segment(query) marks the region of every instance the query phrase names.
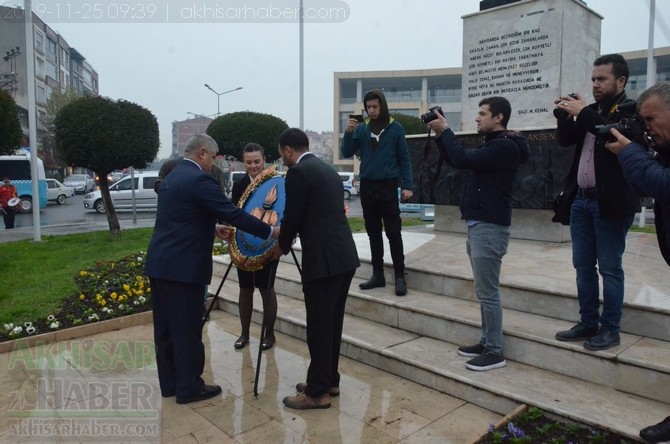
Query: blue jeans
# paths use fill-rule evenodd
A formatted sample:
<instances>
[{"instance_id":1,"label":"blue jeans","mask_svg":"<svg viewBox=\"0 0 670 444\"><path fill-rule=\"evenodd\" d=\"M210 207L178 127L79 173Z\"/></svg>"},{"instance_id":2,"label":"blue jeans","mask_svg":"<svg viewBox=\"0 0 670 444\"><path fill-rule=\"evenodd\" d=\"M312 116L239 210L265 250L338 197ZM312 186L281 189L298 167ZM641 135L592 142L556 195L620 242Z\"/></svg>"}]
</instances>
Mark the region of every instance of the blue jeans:
<instances>
[{"instance_id":1,"label":"blue jeans","mask_svg":"<svg viewBox=\"0 0 670 444\"><path fill-rule=\"evenodd\" d=\"M489 223L480 222L468 228L467 251L472 267L475 289L475 293L480 302L480 307L482 323L481 342L487 350L497 354L502 354L503 342L502 319L503 319L499 288L500 274L502 259L506 253L510 234L510 227Z\"/></svg>"},{"instance_id":2,"label":"blue jeans","mask_svg":"<svg viewBox=\"0 0 670 444\"><path fill-rule=\"evenodd\" d=\"M622 256L624 252L627 232L633 221L634 215L618 218L600 218L597 199L588 199L577 195L571 208L570 227L572 240L573 264L576 271L576 280L581 322L591 327L597 327L599 323L601 328L615 332L619 332L624 296L624 273L622 265ZM598 272L603 278L603 311L599 315L599 281Z\"/></svg>"}]
</instances>

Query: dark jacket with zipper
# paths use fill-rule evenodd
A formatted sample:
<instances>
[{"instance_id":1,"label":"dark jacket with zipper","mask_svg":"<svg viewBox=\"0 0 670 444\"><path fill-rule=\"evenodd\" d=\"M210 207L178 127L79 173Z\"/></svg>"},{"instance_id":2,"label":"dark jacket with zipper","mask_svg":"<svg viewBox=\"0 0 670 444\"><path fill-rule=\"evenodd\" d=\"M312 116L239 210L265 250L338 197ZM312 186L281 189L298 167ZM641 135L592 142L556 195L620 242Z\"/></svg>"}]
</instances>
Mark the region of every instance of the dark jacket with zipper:
<instances>
[{"instance_id":1,"label":"dark jacket with zipper","mask_svg":"<svg viewBox=\"0 0 670 444\"><path fill-rule=\"evenodd\" d=\"M439 137L438 142L446 152L446 162L457 169L470 170L461 199L460 207L462 219L493 223L498 225L511 226L511 213L512 189L519 165L527 161L531 152L526 139L521 134L509 131L496 131L486 134L484 144L474 149L464 149L451 129L446 129Z\"/></svg>"},{"instance_id":2,"label":"dark jacket with zipper","mask_svg":"<svg viewBox=\"0 0 670 444\"><path fill-rule=\"evenodd\" d=\"M600 217L605 218L618 218L630 216L640 211L640 197L631 185L626 181L616 155L605 148L606 138L596 138L594 153L594 164L596 183L596 192ZM567 177L564 189L568 192L578 187L577 179L578 169L584 141L587 132L597 135L596 126L618 122L622 119L618 108L614 108L614 104L629 102L624 93L620 95L602 103L602 111L598 112L598 102L587 106L579 113L576 119L570 117L557 120L557 136L559 144L564 147L575 146L575 151L572 165Z\"/></svg>"}]
</instances>

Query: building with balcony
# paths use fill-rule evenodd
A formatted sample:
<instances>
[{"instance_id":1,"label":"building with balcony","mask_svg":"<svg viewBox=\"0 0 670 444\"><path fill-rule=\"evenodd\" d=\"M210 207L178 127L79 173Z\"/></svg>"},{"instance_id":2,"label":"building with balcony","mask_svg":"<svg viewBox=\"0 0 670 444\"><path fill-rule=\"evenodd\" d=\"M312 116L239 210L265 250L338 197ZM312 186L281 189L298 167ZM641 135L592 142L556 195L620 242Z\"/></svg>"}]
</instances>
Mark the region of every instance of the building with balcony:
<instances>
[{"instance_id":1,"label":"building with balcony","mask_svg":"<svg viewBox=\"0 0 670 444\"><path fill-rule=\"evenodd\" d=\"M57 32L33 13L33 29L35 96L37 115L37 130L38 140L36 145L41 149L40 142L45 133L40 117L45 114L47 101L54 91L72 89L81 94L97 96L99 91L98 74L84 56L72 46ZM12 52L8 49L14 49L14 56L8 60L0 60L0 77L10 75L14 78L11 92L18 106L22 131L29 135L28 127L27 66L25 21L23 17L24 9L0 6L0 55L6 52L8 57Z\"/></svg>"}]
</instances>

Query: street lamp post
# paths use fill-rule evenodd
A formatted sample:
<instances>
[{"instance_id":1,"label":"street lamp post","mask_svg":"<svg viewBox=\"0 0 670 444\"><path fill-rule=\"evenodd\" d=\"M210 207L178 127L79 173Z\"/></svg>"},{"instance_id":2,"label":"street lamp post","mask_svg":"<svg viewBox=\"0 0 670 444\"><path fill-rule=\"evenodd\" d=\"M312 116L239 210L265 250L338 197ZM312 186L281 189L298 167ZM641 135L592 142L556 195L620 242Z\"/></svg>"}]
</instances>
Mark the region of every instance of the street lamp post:
<instances>
[{"instance_id":1,"label":"street lamp post","mask_svg":"<svg viewBox=\"0 0 670 444\"><path fill-rule=\"evenodd\" d=\"M217 96L217 116L221 115L220 114L220 96L225 94L243 89L241 86L234 89L233 89L219 93L210 86L208 84L204 84L205 87L216 94Z\"/></svg>"}]
</instances>

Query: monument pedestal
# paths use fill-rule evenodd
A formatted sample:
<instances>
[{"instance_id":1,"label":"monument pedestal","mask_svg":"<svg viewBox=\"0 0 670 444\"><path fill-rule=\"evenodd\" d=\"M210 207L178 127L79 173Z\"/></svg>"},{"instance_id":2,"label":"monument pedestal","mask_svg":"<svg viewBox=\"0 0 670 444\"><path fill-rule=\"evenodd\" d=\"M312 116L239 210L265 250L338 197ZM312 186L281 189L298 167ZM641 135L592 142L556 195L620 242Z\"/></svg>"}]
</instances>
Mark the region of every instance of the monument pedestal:
<instances>
[{"instance_id":1,"label":"monument pedestal","mask_svg":"<svg viewBox=\"0 0 670 444\"><path fill-rule=\"evenodd\" d=\"M512 213L511 238L550 242L571 242L569 226L565 226L551 221L553 214L553 210L533 209L523 209L513 208ZM458 206L448 205L436 205L435 210L434 229L438 231L462 233L467 233L467 227L465 223L461 218L461 214Z\"/></svg>"}]
</instances>

